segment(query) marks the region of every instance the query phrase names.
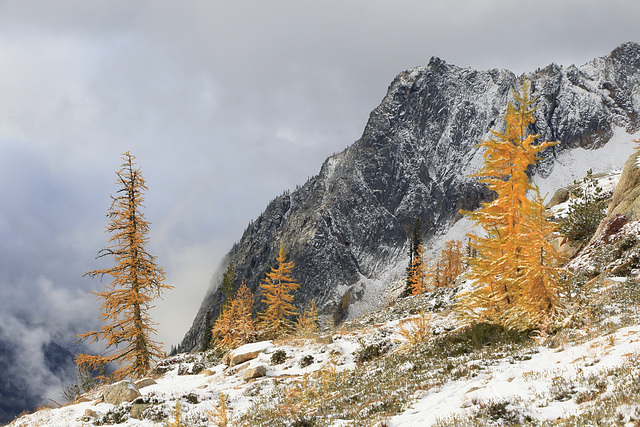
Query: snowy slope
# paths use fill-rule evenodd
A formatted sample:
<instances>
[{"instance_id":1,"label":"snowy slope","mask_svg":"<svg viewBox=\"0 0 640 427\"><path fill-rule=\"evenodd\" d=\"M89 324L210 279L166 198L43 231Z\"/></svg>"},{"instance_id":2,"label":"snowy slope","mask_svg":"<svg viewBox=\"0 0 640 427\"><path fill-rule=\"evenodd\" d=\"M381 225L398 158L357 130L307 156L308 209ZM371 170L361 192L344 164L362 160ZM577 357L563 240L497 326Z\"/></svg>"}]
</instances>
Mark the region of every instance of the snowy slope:
<instances>
[{"instance_id":1,"label":"snowy slope","mask_svg":"<svg viewBox=\"0 0 640 427\"><path fill-rule=\"evenodd\" d=\"M596 338L578 345L568 345L564 348L553 348L542 347L534 348L530 359L516 362L507 358L494 366L483 367L477 376L469 380L447 383L438 390L418 393L416 403L404 413L391 419L390 426L397 427L429 426L438 421L456 423L451 415L471 414L481 408L483 403L505 401L510 402L511 410L518 409L520 413L533 420L552 421L580 413L584 408L573 399L566 399L572 388L584 388L573 393L590 390L581 383L591 376L601 377L605 382L609 372L615 369L637 364L640 351L640 325L620 329L615 333ZM567 396L557 396L564 391Z\"/></svg>"},{"instance_id":2,"label":"snowy slope","mask_svg":"<svg viewBox=\"0 0 640 427\"><path fill-rule=\"evenodd\" d=\"M284 426L303 421L320 426L432 426L501 425L516 422L537 425L588 425L594 420L608 426L613 420L629 426L640 417L640 392L636 379L640 377L640 304L635 283L625 278L610 278L584 294L584 311L599 312L597 318L575 321L556 336L540 338L539 342L493 342L472 349L464 342L450 346L448 355L434 357L432 351L446 344L462 329L456 329L457 319L449 308L457 289L449 288L428 295L403 299L327 335L250 344L234 351L235 355L258 351L258 357L231 367L208 354L180 354L161 363L164 373L155 379L157 383L140 389L142 396L134 404L147 403L143 419L130 419L131 404L112 405L100 401L101 388L86 394L86 401L54 409L45 409L14 421L12 427L50 426L55 427L100 425L120 417L117 426L161 426L174 417L177 400L181 401L181 421L188 426L211 426L210 418L220 407L220 395L227 401L226 413L233 425L256 426ZM412 348L407 341L422 315L428 317L432 338ZM258 365L266 366L266 376L246 380L242 375ZM411 314L425 308L426 314Z\"/></svg>"}]
</instances>

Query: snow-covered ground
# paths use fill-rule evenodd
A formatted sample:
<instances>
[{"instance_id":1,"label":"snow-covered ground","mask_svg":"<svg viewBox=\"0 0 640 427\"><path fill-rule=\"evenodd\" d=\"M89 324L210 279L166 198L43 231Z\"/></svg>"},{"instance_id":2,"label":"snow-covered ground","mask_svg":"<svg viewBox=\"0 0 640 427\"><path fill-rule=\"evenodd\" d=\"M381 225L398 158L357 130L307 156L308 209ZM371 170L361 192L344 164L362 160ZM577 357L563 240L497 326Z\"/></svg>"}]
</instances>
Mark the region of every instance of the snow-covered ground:
<instances>
[{"instance_id":1,"label":"snow-covered ground","mask_svg":"<svg viewBox=\"0 0 640 427\"><path fill-rule=\"evenodd\" d=\"M529 360L515 361L507 358L496 365L485 368L475 377L468 380L450 382L445 384L438 390L418 393L416 404L402 414L392 418L389 424L395 427L429 426L438 420L444 421L453 414L470 414L482 403L494 401L507 401L520 408L520 412L536 420L546 420L551 421L579 413L584 408L573 399L558 399L559 384L571 384L577 381L578 377L584 378L594 375L606 378L608 370L630 363L636 363L640 352L640 325L624 328L613 334L596 338L579 345L556 348L537 347Z\"/></svg>"},{"instance_id":2,"label":"snow-covered ground","mask_svg":"<svg viewBox=\"0 0 640 427\"><path fill-rule=\"evenodd\" d=\"M155 384L144 387L139 390L142 396L141 402L156 403L155 413L161 418L172 418L176 400L181 400L181 413L187 425L209 425L206 411L216 411L221 393L228 399L230 409L236 416L244 413L250 406L253 400L249 388L262 388L264 393L272 387L274 378L289 381L317 371L329 362L330 356L338 371L355 367L354 354L360 346L356 335L335 335L329 343L319 343L312 339L291 339L288 344L284 343L275 345L269 341L250 344L235 350L234 354L259 352L257 357L233 367L218 363L195 375L188 374L195 364L201 363L200 359L181 354L164 361L173 368L157 379ZM13 422L12 427L48 426L55 427L69 427L94 425L95 420L109 419L109 414L129 414L131 404L115 405L104 403L101 398L102 387L87 395L88 401L53 409L43 409L33 414L25 416ZM149 427L159 425L157 420L131 418L126 415L124 420L116 425ZM243 380L243 373L259 365L267 366L266 376L257 379ZM271 359L276 351L284 352L284 361L275 364ZM95 415L87 416L91 411Z\"/></svg>"},{"instance_id":3,"label":"snow-covered ground","mask_svg":"<svg viewBox=\"0 0 640 427\"><path fill-rule=\"evenodd\" d=\"M206 355L178 355L163 362L170 370L155 379L157 383L140 389L142 397L138 402L151 403L148 415L156 419L135 419L128 416L132 404L113 405L102 402L100 388L87 395L87 401L53 409L45 409L14 421L11 427L52 426L91 426L109 419L109 414L122 416L121 426L161 426L172 417L176 401L180 399L182 419L185 425L196 426L212 425L207 415L214 416L222 394L228 402L228 416L236 421L246 412L256 410L254 404L262 399L270 399L276 388L294 384L310 384L309 379L329 368L336 372L362 371L364 365L356 363L361 349L383 334L393 344L388 354L406 351L406 331L420 315L410 314L413 307L447 306L451 301L451 290L437 297L410 298L373 314L367 319L354 323L346 330L315 338L294 338L282 341L254 343L235 350L233 355L259 353L252 359L231 367L215 358L205 370L197 374L188 374L199 364L206 363ZM630 365L637 366L640 355L640 325L636 324L601 333L578 330L579 341L564 340L551 346L543 344L525 347L513 352L498 350L498 357L459 359L454 363L467 365L471 373L456 379L444 379L441 384L411 393L408 406L398 415L384 419L386 425L397 427L458 425L459 417L470 417L490 405L503 404L507 410L533 421L545 422L563 419L586 410L593 402L579 396L610 393L616 378L610 372ZM455 315L449 310L429 314L432 330L446 331L455 325ZM266 366L266 375L255 379L243 380L244 373L259 365ZM352 424L353 420L326 419L320 425L342 426L349 425L378 425L374 423ZM393 368L396 376L411 375L412 363ZM621 417L631 421L635 408L621 409ZM626 278L611 278L609 287L625 284ZM593 377L601 378L601 390L593 392ZM605 322L614 324L619 320L615 315ZM498 421L491 425L504 425Z\"/></svg>"}]
</instances>

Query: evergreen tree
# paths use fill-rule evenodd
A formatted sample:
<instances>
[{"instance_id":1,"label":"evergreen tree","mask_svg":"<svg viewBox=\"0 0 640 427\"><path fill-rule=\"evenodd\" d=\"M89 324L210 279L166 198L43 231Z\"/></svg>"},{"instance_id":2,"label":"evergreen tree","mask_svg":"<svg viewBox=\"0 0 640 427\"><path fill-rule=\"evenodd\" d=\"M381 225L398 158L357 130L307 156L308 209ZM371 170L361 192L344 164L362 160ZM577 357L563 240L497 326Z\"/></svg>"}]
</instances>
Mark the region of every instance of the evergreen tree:
<instances>
[{"instance_id":1,"label":"evergreen tree","mask_svg":"<svg viewBox=\"0 0 640 427\"><path fill-rule=\"evenodd\" d=\"M220 312L231 300L236 290L237 284L236 285L237 278L233 268L233 264L231 261L225 273L223 273L223 278L221 286L221 292L223 296L223 299Z\"/></svg>"},{"instance_id":2,"label":"evergreen tree","mask_svg":"<svg viewBox=\"0 0 640 427\"><path fill-rule=\"evenodd\" d=\"M160 343L150 339L155 330L149 315L153 300L161 295L163 291L172 287L163 283L165 277L162 269L156 265L155 258L146 251L145 246L148 240L149 223L145 219L141 209L147 187L140 171L133 162L134 158L128 151L123 157L124 162L121 170L117 173L117 182L120 187L116 197L112 196L112 206L107 216L110 220L107 230L111 235L109 240L110 246L100 251L98 257L113 256L116 265L109 268L90 271L84 274L92 277L110 275L112 280L105 290L94 294L102 300L101 317L106 324L98 331L93 331L79 335L79 340L89 340L93 342L104 339L108 348L115 348L112 354L106 356L81 354L76 359L78 364L91 370L95 370L106 364L117 363L119 367L112 375L117 379L127 377L140 378L149 372L153 360L163 357Z\"/></svg>"},{"instance_id":3,"label":"evergreen tree","mask_svg":"<svg viewBox=\"0 0 640 427\"><path fill-rule=\"evenodd\" d=\"M207 351L211 346L213 338L211 320L211 315L208 310L205 316L205 322L202 347L201 351Z\"/></svg>"},{"instance_id":4,"label":"evergreen tree","mask_svg":"<svg viewBox=\"0 0 640 427\"><path fill-rule=\"evenodd\" d=\"M582 243L586 243L593 236L605 215L608 203L606 194L598 184L597 179L593 177L593 170L588 170L586 176L579 182L574 181L576 188L571 192L572 202L568 209L567 216L559 223L559 232L571 241Z\"/></svg>"},{"instance_id":5,"label":"evergreen tree","mask_svg":"<svg viewBox=\"0 0 640 427\"><path fill-rule=\"evenodd\" d=\"M418 253L418 248L422 245L421 228L421 221L419 217L415 221L414 229L412 235L411 252L412 250L411 256L412 260Z\"/></svg>"},{"instance_id":6,"label":"evergreen tree","mask_svg":"<svg viewBox=\"0 0 640 427\"><path fill-rule=\"evenodd\" d=\"M244 283L243 283L229 305L225 308L216 321L211 331L214 338L213 343L214 347L221 350L228 350L253 341L257 335L256 325L253 316L253 295Z\"/></svg>"},{"instance_id":7,"label":"evergreen tree","mask_svg":"<svg viewBox=\"0 0 640 427\"><path fill-rule=\"evenodd\" d=\"M297 314L297 310L292 304L294 297L293 292L301 286L292 279L291 274L294 267L294 262L286 262L286 255L282 246L277 256L278 268L271 267L271 272L267 273L264 281L260 284L263 296L262 302L267 305L264 313L261 313L260 317L263 329L268 336L276 336L290 330L292 326L289 317Z\"/></svg>"},{"instance_id":8,"label":"evergreen tree","mask_svg":"<svg viewBox=\"0 0 640 427\"><path fill-rule=\"evenodd\" d=\"M531 327L536 314L530 313L531 305L525 310L525 296L532 293L530 281L524 279L524 273L531 247L531 227L542 227L541 223L533 220L541 206L541 201L527 199L527 192L537 193L537 189L527 174L528 167L536 161L538 153L556 143L550 142L537 143L538 135L529 134L527 128L534 123L534 99L529 98L530 85L524 80L522 94L514 93L516 104L510 102L507 107L504 132L491 131L494 137L479 144L484 150L485 165L475 176L497 195L493 201L484 204L474 212L464 213L485 230L484 235L469 235L472 248L478 255L470 261L471 268L469 276L478 285L475 290L462 296L461 304L473 318L521 327L524 323ZM555 280L539 263L536 267L549 283ZM536 229L540 233L551 233L545 223L544 229ZM527 315L527 321L520 317L516 323L516 317ZM555 284L549 286L550 292L554 292Z\"/></svg>"}]
</instances>

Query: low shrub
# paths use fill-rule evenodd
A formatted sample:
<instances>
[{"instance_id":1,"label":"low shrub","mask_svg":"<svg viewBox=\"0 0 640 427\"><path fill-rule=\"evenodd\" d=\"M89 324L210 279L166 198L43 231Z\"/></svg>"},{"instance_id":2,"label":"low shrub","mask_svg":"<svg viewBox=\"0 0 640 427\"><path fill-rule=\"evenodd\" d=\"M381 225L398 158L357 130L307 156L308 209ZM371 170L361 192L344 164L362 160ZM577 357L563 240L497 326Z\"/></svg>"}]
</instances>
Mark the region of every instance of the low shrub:
<instances>
[{"instance_id":1,"label":"low shrub","mask_svg":"<svg viewBox=\"0 0 640 427\"><path fill-rule=\"evenodd\" d=\"M271 364L273 365L277 365L283 363L286 359L286 352L283 350L276 350L272 355L270 359Z\"/></svg>"}]
</instances>

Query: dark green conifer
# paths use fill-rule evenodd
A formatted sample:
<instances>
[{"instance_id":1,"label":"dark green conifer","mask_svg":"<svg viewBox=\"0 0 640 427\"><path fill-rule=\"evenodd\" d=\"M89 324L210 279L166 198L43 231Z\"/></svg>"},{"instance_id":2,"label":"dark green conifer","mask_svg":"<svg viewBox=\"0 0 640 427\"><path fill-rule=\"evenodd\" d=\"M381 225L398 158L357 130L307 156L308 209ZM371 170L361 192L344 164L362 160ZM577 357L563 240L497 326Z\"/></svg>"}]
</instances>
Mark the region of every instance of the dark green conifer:
<instances>
[{"instance_id":1,"label":"dark green conifer","mask_svg":"<svg viewBox=\"0 0 640 427\"><path fill-rule=\"evenodd\" d=\"M221 286L221 291L223 298L220 313L230 303L235 293L237 286L237 278L233 268L233 263L230 262L227 271L223 274L223 278Z\"/></svg>"},{"instance_id":2,"label":"dark green conifer","mask_svg":"<svg viewBox=\"0 0 640 427\"><path fill-rule=\"evenodd\" d=\"M568 209L567 216L559 223L559 232L571 241L585 244L593 235L605 216L608 203L607 195L598 184L598 180L593 175L593 171L589 170L586 177L578 182L574 181L575 188L572 192L573 202Z\"/></svg>"},{"instance_id":3,"label":"dark green conifer","mask_svg":"<svg viewBox=\"0 0 640 427\"><path fill-rule=\"evenodd\" d=\"M213 337L212 331L211 316L208 310L205 317L205 326L204 333L202 345L202 351L205 351L211 348Z\"/></svg>"}]
</instances>

